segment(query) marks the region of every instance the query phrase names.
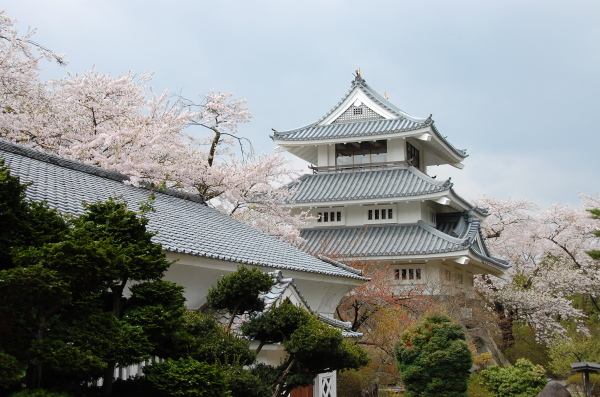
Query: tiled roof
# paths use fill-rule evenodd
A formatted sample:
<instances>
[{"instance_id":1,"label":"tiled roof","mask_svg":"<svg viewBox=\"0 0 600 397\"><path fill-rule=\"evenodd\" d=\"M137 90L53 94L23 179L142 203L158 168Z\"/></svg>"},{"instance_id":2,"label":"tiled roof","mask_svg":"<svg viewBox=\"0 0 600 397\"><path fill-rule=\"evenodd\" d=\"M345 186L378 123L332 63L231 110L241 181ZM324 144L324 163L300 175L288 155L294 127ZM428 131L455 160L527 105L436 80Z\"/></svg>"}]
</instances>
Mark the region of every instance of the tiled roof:
<instances>
[{"instance_id":1,"label":"tiled roof","mask_svg":"<svg viewBox=\"0 0 600 397\"><path fill-rule=\"evenodd\" d=\"M421 221L416 224L350 227L315 228L302 230L301 235L307 241L303 247L308 252L329 255L333 254L342 258L391 257L448 253L463 251L468 248L473 248L482 259L504 269L509 267L507 262L490 256L487 252L479 252L476 240L480 227L480 221L474 217L470 217L467 223L457 221L454 228L449 225L453 222L448 221L442 224L443 231L434 228Z\"/></svg>"},{"instance_id":2,"label":"tiled roof","mask_svg":"<svg viewBox=\"0 0 600 397\"><path fill-rule=\"evenodd\" d=\"M260 296L265 301L265 307L262 313L268 312L282 297L288 288L292 288L299 297L306 309L312 313L314 313L302 295L292 278L284 278L281 270L273 272L274 284L270 291ZM351 331L351 323L333 319L318 313L316 313L320 320L331 326L340 330L344 337L359 338L363 334ZM237 315L231 325L231 329L237 332L243 323L249 319L249 314ZM223 311L218 311L212 315L220 324L225 325L229 322L230 314Z\"/></svg>"},{"instance_id":3,"label":"tiled roof","mask_svg":"<svg viewBox=\"0 0 600 397\"><path fill-rule=\"evenodd\" d=\"M417 122L403 118L390 119L363 121L348 123L340 123L324 125L317 125L316 123L290 131L278 132L274 135L275 139L279 141L304 141L325 139L346 138L354 138L366 136L382 135L387 134L414 130L426 127L428 124Z\"/></svg>"},{"instance_id":4,"label":"tiled roof","mask_svg":"<svg viewBox=\"0 0 600 397\"><path fill-rule=\"evenodd\" d=\"M251 265L259 265L271 268L290 270L366 280L360 275L316 258L294 247L223 214L205 204L201 197L174 191L155 192L154 212L147 215L149 219L148 229L157 232L154 241L161 244L166 251ZM139 203L148 200L150 189L125 184L127 177L117 173L40 152L0 140L0 157L4 158L12 174L20 176L22 182L34 182L26 189L27 198L33 201L43 201L62 212L77 215L83 212L82 202L104 201L110 197L121 196L132 209L137 209Z\"/></svg>"},{"instance_id":5,"label":"tiled roof","mask_svg":"<svg viewBox=\"0 0 600 397\"><path fill-rule=\"evenodd\" d=\"M430 126L435 135L443 142L457 155L463 158L467 157L466 150L457 149L443 136L439 133L430 114L429 118L417 118L400 109L378 93L368 85L362 77L356 76L352 83L350 91L340 100L338 104L319 120L303 127L287 131L274 131L272 138L276 141L307 141L342 138L357 138L365 136L374 136L416 130ZM394 116L392 119L373 120L321 125L323 121L335 111L352 93L356 88Z\"/></svg>"},{"instance_id":6,"label":"tiled roof","mask_svg":"<svg viewBox=\"0 0 600 397\"><path fill-rule=\"evenodd\" d=\"M295 194L290 198L290 202L297 203L310 203L370 199L406 197L442 192L449 190L452 186L449 180L445 181L436 181L413 167L400 169L386 169L341 173L327 173L301 176L297 181L287 186L296 190Z\"/></svg>"}]
</instances>

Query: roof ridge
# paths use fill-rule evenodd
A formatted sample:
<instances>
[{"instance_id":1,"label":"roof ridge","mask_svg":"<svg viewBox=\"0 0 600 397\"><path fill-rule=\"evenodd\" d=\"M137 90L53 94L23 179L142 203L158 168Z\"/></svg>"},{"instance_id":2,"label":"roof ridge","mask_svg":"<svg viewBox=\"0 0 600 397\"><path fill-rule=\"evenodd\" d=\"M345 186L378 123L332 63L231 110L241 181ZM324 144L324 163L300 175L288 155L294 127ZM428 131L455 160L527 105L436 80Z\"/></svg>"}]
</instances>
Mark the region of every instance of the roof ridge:
<instances>
[{"instance_id":1,"label":"roof ridge","mask_svg":"<svg viewBox=\"0 0 600 397\"><path fill-rule=\"evenodd\" d=\"M125 183L131 179L128 175L71 159L55 154L46 152L19 144L14 143L0 138L0 150L1 150L65 168L85 173L118 182ZM141 181L135 186L149 190L155 193L160 193L182 199L207 205L203 196L199 194L194 194L170 188L164 189L158 189L150 183L146 181Z\"/></svg>"},{"instance_id":2,"label":"roof ridge","mask_svg":"<svg viewBox=\"0 0 600 397\"><path fill-rule=\"evenodd\" d=\"M362 276L363 274L362 270L351 267L333 259L321 254L318 254L317 257L318 258L328 263L346 270L348 271L356 274Z\"/></svg>"}]
</instances>

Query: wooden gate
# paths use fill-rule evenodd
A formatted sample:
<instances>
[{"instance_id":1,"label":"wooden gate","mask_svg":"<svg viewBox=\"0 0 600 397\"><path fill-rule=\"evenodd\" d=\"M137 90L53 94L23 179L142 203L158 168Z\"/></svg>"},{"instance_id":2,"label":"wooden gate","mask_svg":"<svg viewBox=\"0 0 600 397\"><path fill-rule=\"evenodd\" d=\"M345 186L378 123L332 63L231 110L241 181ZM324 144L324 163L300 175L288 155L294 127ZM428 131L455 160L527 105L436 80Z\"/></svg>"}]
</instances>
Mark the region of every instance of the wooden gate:
<instances>
[{"instance_id":1,"label":"wooden gate","mask_svg":"<svg viewBox=\"0 0 600 397\"><path fill-rule=\"evenodd\" d=\"M310 385L306 387L300 387L295 389L291 391L290 396L291 397L313 397L313 385Z\"/></svg>"}]
</instances>

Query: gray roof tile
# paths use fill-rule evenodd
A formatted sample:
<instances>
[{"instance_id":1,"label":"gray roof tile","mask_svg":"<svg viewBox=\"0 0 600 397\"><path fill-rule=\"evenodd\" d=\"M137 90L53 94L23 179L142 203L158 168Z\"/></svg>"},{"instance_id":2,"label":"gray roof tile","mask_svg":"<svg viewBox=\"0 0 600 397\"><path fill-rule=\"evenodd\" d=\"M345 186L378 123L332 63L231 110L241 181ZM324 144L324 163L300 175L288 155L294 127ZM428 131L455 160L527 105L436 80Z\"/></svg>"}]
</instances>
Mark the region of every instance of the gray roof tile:
<instances>
[{"instance_id":1,"label":"gray roof tile","mask_svg":"<svg viewBox=\"0 0 600 397\"><path fill-rule=\"evenodd\" d=\"M273 272L274 284L270 291L260 296L265 303L265 307L262 313L268 312L277 302L289 288L293 289L299 297L305 307L308 311L317 315L320 320L329 325L340 330L344 337L359 338L364 334L351 331L351 323L338 320L328 317L319 313L314 313L295 284L292 278L284 278L281 270ZM231 329L239 334L241 325L250 319L250 314L237 315L232 322ZM213 313L213 318L223 325L228 324L231 315L227 312L221 310Z\"/></svg>"},{"instance_id":2,"label":"gray roof tile","mask_svg":"<svg viewBox=\"0 0 600 397\"><path fill-rule=\"evenodd\" d=\"M170 190L166 192L155 192L154 213L148 213L149 229L158 233L153 239L162 245L165 251L252 265L260 265L271 268L307 272L365 280L362 276L314 257L294 247L223 214L205 204L201 197ZM151 192L148 188L131 186L124 183L128 178L120 174L40 152L0 140L0 157L4 157L13 175L19 175L22 182L34 182L26 191L28 199L35 201L44 201L61 212L77 215L83 212L82 202L104 201L110 197L121 196L132 209L137 209L139 203L147 200Z\"/></svg>"},{"instance_id":3,"label":"gray roof tile","mask_svg":"<svg viewBox=\"0 0 600 397\"><path fill-rule=\"evenodd\" d=\"M346 138L354 138L366 136L382 135L392 133L408 131L426 127L426 124L402 118L396 119L374 120L348 123L340 123L324 125L311 124L294 130L276 133L275 139L279 141L304 141L325 139Z\"/></svg>"},{"instance_id":4,"label":"gray roof tile","mask_svg":"<svg viewBox=\"0 0 600 397\"><path fill-rule=\"evenodd\" d=\"M302 230L301 235L307 241L303 247L308 252L329 255L335 255L342 258L397 257L412 255L420 255L457 252L476 247L476 238L480 229L480 221L474 217L470 217L468 225L455 225L456 229L452 229L449 221L443 225L443 231L438 230L420 221L416 224L352 227L315 228ZM482 259L493 264L502 269L509 268L508 262L489 256L488 252L482 253L475 249L475 253ZM454 236L445 232L454 230Z\"/></svg>"},{"instance_id":5,"label":"gray roof tile","mask_svg":"<svg viewBox=\"0 0 600 397\"><path fill-rule=\"evenodd\" d=\"M453 186L449 181L436 181L413 167L401 169L388 169L372 170L356 172L303 175L297 181L287 186L296 190L295 194L290 198L290 202L297 203L311 203L384 198L393 198L422 195L447 191Z\"/></svg>"},{"instance_id":6,"label":"gray roof tile","mask_svg":"<svg viewBox=\"0 0 600 397\"><path fill-rule=\"evenodd\" d=\"M365 136L374 136L415 130L429 126L440 140L447 144L453 152L463 158L467 157L466 150L457 149L443 136L439 132L435 126L431 116L425 119L415 117L405 112L393 104L370 87L361 76L357 76L353 81L350 91L342 98L338 104L319 120L303 127L287 131L275 131L272 138L277 141L308 141L325 139L348 138L357 138ZM318 125L337 109L351 94L356 87L383 108L393 114L396 118L381 120L374 120L346 123L337 123L325 125Z\"/></svg>"}]
</instances>

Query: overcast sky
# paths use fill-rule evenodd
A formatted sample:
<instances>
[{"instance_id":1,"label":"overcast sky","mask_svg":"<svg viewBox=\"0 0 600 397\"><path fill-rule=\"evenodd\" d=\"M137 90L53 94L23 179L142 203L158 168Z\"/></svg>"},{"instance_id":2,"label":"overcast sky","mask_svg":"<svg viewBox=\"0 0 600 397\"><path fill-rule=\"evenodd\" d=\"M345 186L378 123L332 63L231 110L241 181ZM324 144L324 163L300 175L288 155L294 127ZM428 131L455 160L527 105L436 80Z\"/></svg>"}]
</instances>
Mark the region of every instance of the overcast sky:
<instances>
[{"instance_id":1,"label":"overcast sky","mask_svg":"<svg viewBox=\"0 0 600 397\"><path fill-rule=\"evenodd\" d=\"M430 173L444 179L451 175L456 192L469 199L484 193L501 199L526 198L544 205L555 202L578 204L578 192L592 194L600 191L600 163L597 155L600 147L600 1L571 1L505 1L331 1L327 0L305 1L149 1L3 0L2 6L12 18L19 18L18 28L37 27L36 41L57 52L65 53L70 63L66 69L45 64L43 78L61 78L68 72L79 73L95 67L101 73L154 72L152 86L157 93L165 89L193 99L212 89L246 98L255 118L239 132L252 140L256 151L271 153L276 149L269 137L271 129L286 130L309 124L328 112L349 91L353 73L359 66L367 83L403 110L422 118L432 114L437 127L457 147L469 150L463 171L448 167L430 167Z\"/></svg>"}]
</instances>

